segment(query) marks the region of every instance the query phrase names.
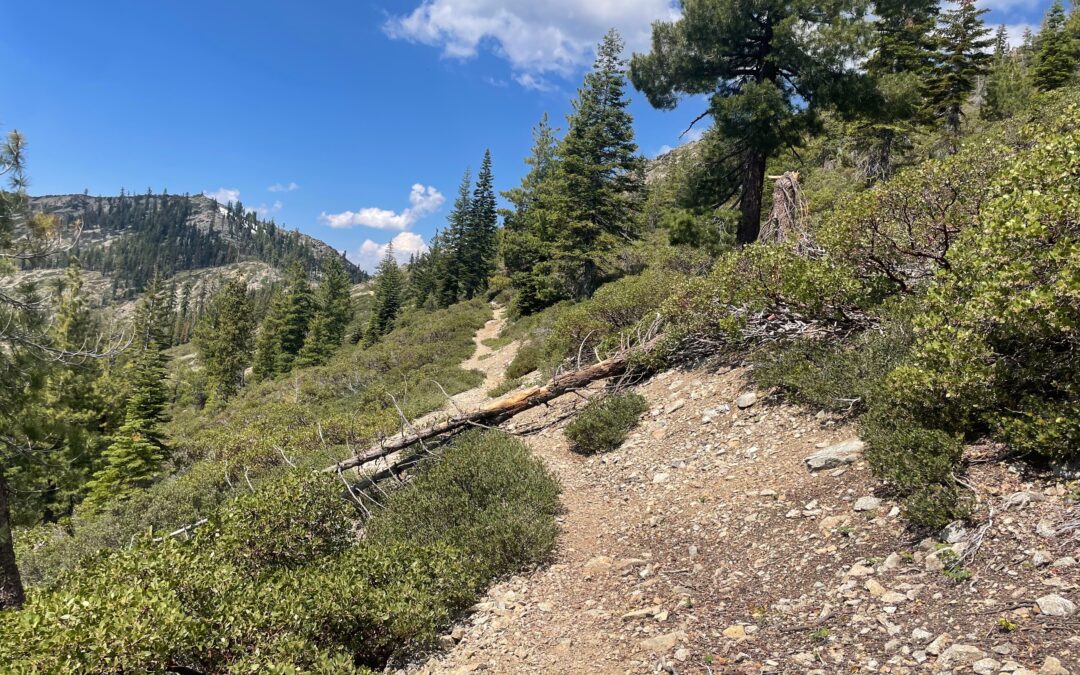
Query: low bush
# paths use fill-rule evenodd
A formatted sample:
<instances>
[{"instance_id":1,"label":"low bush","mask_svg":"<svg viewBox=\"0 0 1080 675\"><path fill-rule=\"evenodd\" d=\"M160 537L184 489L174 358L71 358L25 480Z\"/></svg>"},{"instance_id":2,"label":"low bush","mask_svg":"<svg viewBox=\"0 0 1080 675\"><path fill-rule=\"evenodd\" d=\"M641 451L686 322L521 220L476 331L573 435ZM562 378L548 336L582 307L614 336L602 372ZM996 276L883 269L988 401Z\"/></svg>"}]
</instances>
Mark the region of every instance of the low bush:
<instances>
[{"instance_id":1,"label":"low bush","mask_svg":"<svg viewBox=\"0 0 1080 675\"><path fill-rule=\"evenodd\" d=\"M635 393L622 394L612 394L590 402L565 429L565 434L574 444L576 451L592 454L611 451L619 447L631 429L636 426L640 417L648 408L647 400Z\"/></svg>"},{"instance_id":2,"label":"low bush","mask_svg":"<svg viewBox=\"0 0 1080 675\"><path fill-rule=\"evenodd\" d=\"M553 516L558 506L559 484L520 441L501 433L474 431L459 437L440 459L425 466L410 489L392 494L385 507L368 525L368 541L374 544L384 541L402 541L417 545L448 544L471 553L477 578L485 580L511 572L524 564L542 559L553 547L556 529Z\"/></svg>"},{"instance_id":3,"label":"low bush","mask_svg":"<svg viewBox=\"0 0 1080 675\"><path fill-rule=\"evenodd\" d=\"M545 354L544 343L539 341L530 341L519 348L514 358L508 365L505 371L505 376L510 379L517 379L542 368Z\"/></svg>"},{"instance_id":4,"label":"low bush","mask_svg":"<svg viewBox=\"0 0 1080 675\"><path fill-rule=\"evenodd\" d=\"M523 378L514 378L512 379L506 379L498 385L487 392L488 398L498 398L519 387L523 384Z\"/></svg>"},{"instance_id":5,"label":"low bush","mask_svg":"<svg viewBox=\"0 0 1080 675\"><path fill-rule=\"evenodd\" d=\"M54 587L34 589L23 610L0 613L0 662L13 672L159 672L184 668L202 672L367 672L365 667L383 669L390 660L432 646L440 632L470 604L491 580L544 557L554 545L558 484L519 441L495 432L466 434L424 468L412 486L394 493L368 523L369 537L359 544L352 541L353 511L329 479L300 472L258 484L254 493L233 500L189 541L141 539L131 549L102 553L64 576Z\"/></svg>"}]
</instances>

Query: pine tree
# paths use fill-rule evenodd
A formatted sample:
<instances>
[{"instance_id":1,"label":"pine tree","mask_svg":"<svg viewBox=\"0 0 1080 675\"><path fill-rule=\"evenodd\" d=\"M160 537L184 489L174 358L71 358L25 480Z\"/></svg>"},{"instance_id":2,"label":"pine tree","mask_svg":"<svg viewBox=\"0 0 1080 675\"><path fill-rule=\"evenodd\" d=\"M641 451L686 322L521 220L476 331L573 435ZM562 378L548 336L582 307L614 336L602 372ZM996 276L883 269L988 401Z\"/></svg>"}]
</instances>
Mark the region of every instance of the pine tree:
<instances>
[{"instance_id":1,"label":"pine tree","mask_svg":"<svg viewBox=\"0 0 1080 675\"><path fill-rule=\"evenodd\" d=\"M989 10L977 8L973 0L960 0L958 8L944 12L937 34L941 49L934 73L929 82L927 95L928 110L934 119L941 120L947 130L955 136L959 134L963 116L963 107L974 90L979 77L985 74L993 56L985 51L994 41L986 37L990 32L981 17Z\"/></svg>"},{"instance_id":2,"label":"pine tree","mask_svg":"<svg viewBox=\"0 0 1080 675\"><path fill-rule=\"evenodd\" d=\"M1006 26L1001 25L995 35L993 56L986 80L986 91L984 104L980 109L980 116L988 120L1001 120L1009 118L1016 114L1026 106L1033 90L1029 65L1029 55L1023 48L1013 49L1009 46Z\"/></svg>"},{"instance_id":3,"label":"pine tree","mask_svg":"<svg viewBox=\"0 0 1080 675\"><path fill-rule=\"evenodd\" d=\"M345 331L353 316L354 310L351 295L351 284L341 260L337 255L324 260L323 276L317 294L319 311L325 315L327 327L327 341L335 348L342 343Z\"/></svg>"},{"instance_id":4,"label":"pine tree","mask_svg":"<svg viewBox=\"0 0 1080 675\"><path fill-rule=\"evenodd\" d=\"M636 211L640 205L644 164L634 140L633 121L628 109L629 101L625 94L625 62L622 58L623 41L613 29L604 38L598 47L592 71L587 74L568 118L568 130L559 147L560 162L553 178L563 221L558 239L559 267L570 294L578 298L589 296L599 283L603 256L619 238L636 235Z\"/></svg>"},{"instance_id":5,"label":"pine tree","mask_svg":"<svg viewBox=\"0 0 1080 675\"><path fill-rule=\"evenodd\" d=\"M498 225L497 220L496 202L493 185L492 164L490 150L486 150L484 155L473 194L469 202L466 223L461 244L461 288L465 299L471 299L487 288L488 279L494 269Z\"/></svg>"},{"instance_id":6,"label":"pine tree","mask_svg":"<svg viewBox=\"0 0 1080 675\"><path fill-rule=\"evenodd\" d=\"M1060 0L1056 0L1044 19L1043 27L1039 35L1039 43L1032 75L1035 87L1041 91L1048 91L1059 88L1069 82L1076 75L1078 60L1077 47L1067 26L1065 12Z\"/></svg>"},{"instance_id":7,"label":"pine tree","mask_svg":"<svg viewBox=\"0 0 1080 675\"><path fill-rule=\"evenodd\" d=\"M863 51L859 36L864 25L862 4L854 0L792 2L785 0L683 0L681 18L675 22L657 22L653 27L651 54L633 56L629 78L657 109L675 109L681 95L712 95L708 112L714 121L713 141L702 146L705 153L699 160L706 193L699 198L702 207L714 209L737 197L741 214L736 239L742 245L756 240L759 231L766 161L781 148L798 146L804 132L812 128L819 110L830 105L841 110L862 109L864 97L857 94L865 84L854 66Z\"/></svg>"},{"instance_id":8,"label":"pine tree","mask_svg":"<svg viewBox=\"0 0 1080 675\"><path fill-rule=\"evenodd\" d=\"M550 126L547 113L544 113L540 121L533 130L533 145L530 156L524 159L529 170L523 178L520 186L501 193L512 205L513 209L507 212L505 218L505 230L522 231L528 229L526 217L531 207L537 202L539 190L551 174L551 170L556 165L558 140L555 135L557 131Z\"/></svg>"},{"instance_id":9,"label":"pine tree","mask_svg":"<svg viewBox=\"0 0 1080 675\"><path fill-rule=\"evenodd\" d=\"M471 213L471 171L466 169L459 187L458 195L448 219L448 228L445 230L441 257L436 259L437 297L439 307L447 307L459 301L461 297L465 270L465 249L467 245L466 234L468 230Z\"/></svg>"},{"instance_id":10,"label":"pine tree","mask_svg":"<svg viewBox=\"0 0 1080 675\"><path fill-rule=\"evenodd\" d=\"M315 312L315 304L314 295L309 285L307 269L298 261L292 264L288 270L284 300L284 309L281 320L276 370L280 373L288 372L291 368L294 360L304 345L310 322Z\"/></svg>"},{"instance_id":11,"label":"pine tree","mask_svg":"<svg viewBox=\"0 0 1080 675\"><path fill-rule=\"evenodd\" d=\"M241 279L232 279L213 297L206 314L196 328L194 341L206 375L208 406L214 406L224 402L237 393L243 384L243 372L250 362L254 327L254 320L245 282Z\"/></svg>"},{"instance_id":12,"label":"pine tree","mask_svg":"<svg viewBox=\"0 0 1080 675\"><path fill-rule=\"evenodd\" d=\"M393 255L393 249L392 244L387 247L386 252L377 269L375 284L374 302L365 339L367 344L373 344L390 331L401 307L404 287L401 271L397 262Z\"/></svg>"},{"instance_id":13,"label":"pine tree","mask_svg":"<svg viewBox=\"0 0 1080 675\"><path fill-rule=\"evenodd\" d=\"M257 381L265 380L273 377L279 373L278 366L281 349L281 339L286 308L286 294L280 289L275 289L272 294L267 312L260 325L256 341L256 348L252 366L253 370L253 378Z\"/></svg>"},{"instance_id":14,"label":"pine tree","mask_svg":"<svg viewBox=\"0 0 1080 675\"><path fill-rule=\"evenodd\" d=\"M157 344L152 343L139 350L126 372L132 389L125 408L124 423L114 436L113 442L105 451L103 457L105 465L87 485L86 504L93 509L100 509L108 503L128 498L136 491L146 487L159 477L163 464L167 457L167 449L162 438L161 425L165 420L166 392L164 386L164 358Z\"/></svg>"}]
</instances>

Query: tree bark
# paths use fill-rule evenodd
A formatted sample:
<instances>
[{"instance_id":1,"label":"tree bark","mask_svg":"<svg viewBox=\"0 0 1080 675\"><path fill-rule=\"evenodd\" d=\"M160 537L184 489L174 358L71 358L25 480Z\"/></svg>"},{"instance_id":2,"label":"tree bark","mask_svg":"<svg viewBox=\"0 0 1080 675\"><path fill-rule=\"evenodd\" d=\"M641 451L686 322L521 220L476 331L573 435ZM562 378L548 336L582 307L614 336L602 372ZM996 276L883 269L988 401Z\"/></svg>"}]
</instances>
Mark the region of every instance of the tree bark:
<instances>
[{"instance_id":1,"label":"tree bark","mask_svg":"<svg viewBox=\"0 0 1080 675\"><path fill-rule=\"evenodd\" d=\"M767 157L764 152L757 150L749 150L744 158L743 163L740 208L741 215L736 237L738 246L747 245L757 240L759 234L761 215L763 190Z\"/></svg>"},{"instance_id":2,"label":"tree bark","mask_svg":"<svg viewBox=\"0 0 1080 675\"><path fill-rule=\"evenodd\" d=\"M657 343L656 337L641 346L623 351L612 357L587 367L559 376L545 385L534 387L493 402L477 410L460 414L422 429L411 429L372 446L364 452L325 468L325 472L332 473L354 468L400 451L417 443L455 432L471 426L496 426L522 412L545 403L597 380L619 375L625 371L632 355L646 352Z\"/></svg>"},{"instance_id":3,"label":"tree bark","mask_svg":"<svg viewBox=\"0 0 1080 675\"><path fill-rule=\"evenodd\" d=\"M21 578L16 563L11 526L8 498L8 489L2 466L0 466L0 610L15 608L21 607L25 599Z\"/></svg>"}]
</instances>

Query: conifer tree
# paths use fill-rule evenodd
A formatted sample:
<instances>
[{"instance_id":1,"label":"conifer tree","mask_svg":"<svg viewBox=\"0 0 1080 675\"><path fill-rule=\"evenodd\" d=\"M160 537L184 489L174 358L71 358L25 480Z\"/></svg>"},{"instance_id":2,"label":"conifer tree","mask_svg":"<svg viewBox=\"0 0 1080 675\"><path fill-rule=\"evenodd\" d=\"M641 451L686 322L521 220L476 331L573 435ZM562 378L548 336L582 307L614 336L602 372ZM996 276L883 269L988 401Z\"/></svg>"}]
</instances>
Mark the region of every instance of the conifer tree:
<instances>
[{"instance_id":1,"label":"conifer tree","mask_svg":"<svg viewBox=\"0 0 1080 675\"><path fill-rule=\"evenodd\" d=\"M484 155L471 200L469 201L464 234L460 248L461 266L461 289L465 298L470 299L487 288L488 279L494 268L498 227L495 195L493 185L492 164L490 150L486 150Z\"/></svg>"},{"instance_id":2,"label":"conifer tree","mask_svg":"<svg viewBox=\"0 0 1080 675\"><path fill-rule=\"evenodd\" d=\"M460 299L465 271L465 249L467 245L466 239L471 213L471 172L466 169L459 187L458 195L448 219L448 227L444 233L442 255L437 261L437 269L435 274L438 280L437 296L439 306L447 307L455 303Z\"/></svg>"},{"instance_id":3,"label":"conifer tree","mask_svg":"<svg viewBox=\"0 0 1080 675\"><path fill-rule=\"evenodd\" d=\"M165 420L166 392L164 386L164 358L157 344L152 343L139 351L126 370L131 389L125 408L124 422L114 436L113 441L103 454L104 466L87 485L86 503L91 508L98 509L110 502L126 499L137 490L147 487L159 476L167 454L160 427Z\"/></svg>"},{"instance_id":4,"label":"conifer tree","mask_svg":"<svg viewBox=\"0 0 1080 675\"><path fill-rule=\"evenodd\" d=\"M298 261L292 264L288 271L278 332L275 370L279 373L285 373L291 369L295 358L303 347L310 323L315 311L314 295L309 285L307 269Z\"/></svg>"},{"instance_id":5,"label":"conifer tree","mask_svg":"<svg viewBox=\"0 0 1080 675\"><path fill-rule=\"evenodd\" d=\"M317 297L318 311L325 316L327 328L327 342L335 348L343 342L345 331L353 316L354 311L351 293L351 283L339 256L332 256L324 260L323 276L318 289Z\"/></svg>"},{"instance_id":6,"label":"conifer tree","mask_svg":"<svg viewBox=\"0 0 1080 675\"><path fill-rule=\"evenodd\" d=\"M527 218L530 209L538 200L539 189L549 177L557 159L557 145L556 130L551 127L548 118L548 114L544 113L540 121L533 130L533 144L530 156L525 161L529 169L526 175L522 178L521 185L501 193L511 204L514 208L505 214L505 229L511 231L524 231L528 229Z\"/></svg>"},{"instance_id":7,"label":"conifer tree","mask_svg":"<svg viewBox=\"0 0 1080 675\"><path fill-rule=\"evenodd\" d=\"M390 331L401 307L404 287L401 271L397 262L393 255L393 249L392 244L387 247L386 252L377 269L375 283L374 300L365 341L368 345L373 344Z\"/></svg>"},{"instance_id":8,"label":"conifer tree","mask_svg":"<svg viewBox=\"0 0 1080 675\"><path fill-rule=\"evenodd\" d=\"M993 56L985 50L993 43L982 17L988 10L977 8L973 0L960 0L958 7L944 13L937 34L941 48L937 64L928 86L928 108L933 118L941 121L947 130L955 136L959 134L963 115L963 107L975 88L978 78L985 74Z\"/></svg>"},{"instance_id":9,"label":"conifer tree","mask_svg":"<svg viewBox=\"0 0 1080 675\"><path fill-rule=\"evenodd\" d=\"M862 97L854 94L865 84L854 66L862 52L863 4L857 1L790 0L683 0L681 18L674 22L658 22L653 25L652 52L632 58L629 77L655 108L675 109L681 95L711 95L708 113L714 121L713 142L704 144L700 163L706 175L701 184L708 187L702 206L717 208L737 196L740 214L736 240L742 245L756 240L759 231L766 162L778 149L797 145L804 131L813 126L818 111L827 106L844 110L862 107Z\"/></svg>"},{"instance_id":10,"label":"conifer tree","mask_svg":"<svg viewBox=\"0 0 1080 675\"><path fill-rule=\"evenodd\" d=\"M1038 47L1032 75L1035 87L1042 91L1048 91L1059 88L1069 82L1076 75L1078 59L1077 46L1066 24L1065 12L1060 0L1056 0L1049 10L1044 20L1043 27L1039 35Z\"/></svg>"},{"instance_id":11,"label":"conifer tree","mask_svg":"<svg viewBox=\"0 0 1080 675\"><path fill-rule=\"evenodd\" d=\"M204 317L196 328L194 342L206 374L208 406L213 406L224 402L237 393L243 384L243 372L250 362L254 327L254 320L245 282L241 279L231 279L213 298Z\"/></svg>"},{"instance_id":12,"label":"conifer tree","mask_svg":"<svg viewBox=\"0 0 1080 675\"><path fill-rule=\"evenodd\" d=\"M1033 89L1029 64L1029 56L1026 50L1022 48L1014 49L1009 46L1006 26L1001 25L995 35L993 56L986 80L985 100L980 110L980 116L988 120L1002 120L1013 116L1026 106Z\"/></svg>"},{"instance_id":13,"label":"conifer tree","mask_svg":"<svg viewBox=\"0 0 1080 675\"><path fill-rule=\"evenodd\" d=\"M253 377L257 382L274 377L278 372L278 359L281 348L281 337L286 307L286 293L280 289L274 289L267 312L259 327L253 364Z\"/></svg>"}]
</instances>

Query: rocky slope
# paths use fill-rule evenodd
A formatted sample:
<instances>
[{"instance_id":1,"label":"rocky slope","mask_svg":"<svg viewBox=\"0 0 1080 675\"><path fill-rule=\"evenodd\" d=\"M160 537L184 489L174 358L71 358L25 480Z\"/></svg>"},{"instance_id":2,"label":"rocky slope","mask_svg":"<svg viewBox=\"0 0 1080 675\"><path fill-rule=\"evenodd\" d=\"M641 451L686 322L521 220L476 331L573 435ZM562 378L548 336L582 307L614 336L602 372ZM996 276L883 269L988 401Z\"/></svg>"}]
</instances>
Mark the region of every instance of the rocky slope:
<instances>
[{"instance_id":1,"label":"rocky slope","mask_svg":"<svg viewBox=\"0 0 1080 675\"><path fill-rule=\"evenodd\" d=\"M591 458L574 453L559 428L568 413L584 402L575 394L513 420L523 430L546 418L553 426L526 440L564 484L562 534L551 564L493 587L469 618L442 639L445 650L407 669L414 672L771 673L883 672L1080 673L1080 567L1077 563L1080 514L1075 487L1021 463L993 457L994 448L970 448L972 486L980 498L974 522L932 539L907 528L898 508L862 461L857 431L841 419L789 405L764 392L753 392L745 370L666 372L637 388L653 407L619 451ZM504 360L496 355L472 362L494 381Z\"/></svg>"}]
</instances>

